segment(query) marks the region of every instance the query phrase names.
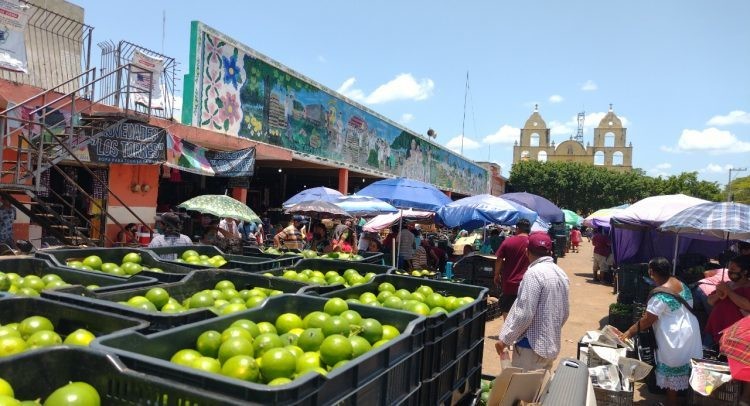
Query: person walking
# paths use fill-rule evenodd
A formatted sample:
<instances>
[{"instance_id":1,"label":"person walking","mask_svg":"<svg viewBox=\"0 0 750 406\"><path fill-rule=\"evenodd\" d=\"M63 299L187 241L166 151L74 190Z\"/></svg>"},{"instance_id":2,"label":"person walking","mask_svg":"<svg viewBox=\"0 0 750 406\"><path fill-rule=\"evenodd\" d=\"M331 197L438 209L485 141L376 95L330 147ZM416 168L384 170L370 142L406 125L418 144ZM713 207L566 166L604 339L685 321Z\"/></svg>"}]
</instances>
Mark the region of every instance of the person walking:
<instances>
[{"instance_id":1,"label":"person walking","mask_svg":"<svg viewBox=\"0 0 750 406\"><path fill-rule=\"evenodd\" d=\"M499 299L499 307L502 314L506 315L516 299L521 281L529 265L529 260L526 253L531 225L529 221L525 219L520 219L516 225L516 235L504 239L496 252L496 259L494 269L494 282L495 286L501 286L501 296Z\"/></svg>"},{"instance_id":2,"label":"person walking","mask_svg":"<svg viewBox=\"0 0 750 406\"><path fill-rule=\"evenodd\" d=\"M611 242L608 236L603 233L603 227L597 227L594 232L592 239L592 244L594 248L593 255L593 278L596 282L602 280L601 272L608 272L610 267L612 264L612 259Z\"/></svg>"},{"instance_id":3,"label":"person walking","mask_svg":"<svg viewBox=\"0 0 750 406\"><path fill-rule=\"evenodd\" d=\"M564 271L555 264L551 255L552 241L547 233L537 232L528 236L528 246L526 251L530 264L521 281L517 299L513 305L498 336L499 340L495 345L497 353L502 357L509 346L513 345L511 365L529 372L540 369L550 370L561 349L561 331L569 315L569 281Z\"/></svg>"},{"instance_id":4,"label":"person walking","mask_svg":"<svg viewBox=\"0 0 750 406\"><path fill-rule=\"evenodd\" d=\"M398 263L400 269L411 270L411 264L416 248L414 234L409 229L406 223L404 223L396 238L397 238L399 253Z\"/></svg>"},{"instance_id":5,"label":"person walking","mask_svg":"<svg viewBox=\"0 0 750 406\"><path fill-rule=\"evenodd\" d=\"M656 376L656 385L667 390L667 405L677 406L677 391L688 389L691 370L691 358L699 358L703 356L700 329L697 318L693 315L689 307L694 304L690 289L682 282L671 275L672 267L666 258L658 257L651 260L648 265L649 277L655 281L658 287L650 293L646 310L641 318L619 337L623 339L628 339L652 326L657 343L655 372Z\"/></svg>"}]
</instances>

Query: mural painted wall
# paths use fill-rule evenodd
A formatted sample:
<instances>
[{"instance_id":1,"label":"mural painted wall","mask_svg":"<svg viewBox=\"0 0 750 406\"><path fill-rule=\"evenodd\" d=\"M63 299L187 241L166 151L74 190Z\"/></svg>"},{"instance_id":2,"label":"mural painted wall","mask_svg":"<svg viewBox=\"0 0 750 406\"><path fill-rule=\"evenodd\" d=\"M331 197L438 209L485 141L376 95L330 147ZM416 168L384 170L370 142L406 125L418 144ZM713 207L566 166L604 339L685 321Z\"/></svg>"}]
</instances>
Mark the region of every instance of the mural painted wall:
<instances>
[{"instance_id":1,"label":"mural painted wall","mask_svg":"<svg viewBox=\"0 0 750 406\"><path fill-rule=\"evenodd\" d=\"M230 134L353 165L361 166L431 183L439 187L469 194L488 193L488 173L486 169L399 126L394 123L266 57L199 22L193 22L191 32L191 56L189 72L185 79L183 123Z\"/></svg>"}]
</instances>

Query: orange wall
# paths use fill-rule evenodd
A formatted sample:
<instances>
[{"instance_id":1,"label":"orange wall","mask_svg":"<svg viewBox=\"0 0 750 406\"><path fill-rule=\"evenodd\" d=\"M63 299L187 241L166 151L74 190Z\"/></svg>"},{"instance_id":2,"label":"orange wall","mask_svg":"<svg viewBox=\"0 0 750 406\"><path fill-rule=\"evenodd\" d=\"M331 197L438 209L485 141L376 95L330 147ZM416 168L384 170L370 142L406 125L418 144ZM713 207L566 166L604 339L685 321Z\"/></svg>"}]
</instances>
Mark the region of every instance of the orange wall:
<instances>
[{"instance_id":1,"label":"orange wall","mask_svg":"<svg viewBox=\"0 0 750 406\"><path fill-rule=\"evenodd\" d=\"M109 196L108 207L110 212L122 213L122 204L112 196L113 192L147 224L152 225L154 221L153 216L146 217L143 213L144 209L156 209L159 180L159 165L134 165L110 164L109 177L109 187L111 192ZM108 238L115 240L120 227L108 218L106 230ZM133 184L145 184L150 187L149 191L132 192L131 188ZM132 220L118 219L123 226Z\"/></svg>"}]
</instances>

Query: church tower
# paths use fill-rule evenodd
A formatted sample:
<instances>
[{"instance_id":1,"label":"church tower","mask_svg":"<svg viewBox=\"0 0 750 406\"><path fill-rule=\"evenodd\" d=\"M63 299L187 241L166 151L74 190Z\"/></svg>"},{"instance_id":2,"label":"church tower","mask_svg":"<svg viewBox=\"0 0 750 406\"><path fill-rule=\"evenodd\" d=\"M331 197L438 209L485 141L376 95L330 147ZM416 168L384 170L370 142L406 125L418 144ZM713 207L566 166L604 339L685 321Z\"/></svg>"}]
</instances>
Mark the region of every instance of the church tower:
<instances>
[{"instance_id":1,"label":"church tower","mask_svg":"<svg viewBox=\"0 0 750 406\"><path fill-rule=\"evenodd\" d=\"M624 128L621 121L614 112L611 103L609 111L602 119L599 124L594 130L594 144L592 149L594 161L594 165L601 165L611 169L628 170L632 170L632 144L628 145L626 139L626 128Z\"/></svg>"},{"instance_id":2,"label":"church tower","mask_svg":"<svg viewBox=\"0 0 750 406\"><path fill-rule=\"evenodd\" d=\"M550 154L554 152L554 144L551 145L550 130L541 116L538 111L538 106L535 105L534 111L530 116L523 127L520 131L520 145L517 141L513 149L514 154L513 163L529 160L547 161Z\"/></svg>"}]
</instances>

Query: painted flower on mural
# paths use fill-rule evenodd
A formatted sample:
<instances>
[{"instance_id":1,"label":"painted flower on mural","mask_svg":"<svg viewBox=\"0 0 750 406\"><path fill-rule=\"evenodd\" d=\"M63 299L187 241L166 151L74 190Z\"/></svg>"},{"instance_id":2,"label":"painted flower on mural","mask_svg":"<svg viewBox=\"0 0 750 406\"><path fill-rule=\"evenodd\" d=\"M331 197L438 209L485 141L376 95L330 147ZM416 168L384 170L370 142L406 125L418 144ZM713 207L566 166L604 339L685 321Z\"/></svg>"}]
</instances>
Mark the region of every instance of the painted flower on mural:
<instances>
[{"instance_id":1,"label":"painted flower on mural","mask_svg":"<svg viewBox=\"0 0 750 406\"><path fill-rule=\"evenodd\" d=\"M237 51L235 50L234 54L230 57L222 56L222 61L224 69L224 84L232 84L235 89L239 88L238 87L238 82L241 82L241 73L240 69L237 65Z\"/></svg>"},{"instance_id":2,"label":"painted flower on mural","mask_svg":"<svg viewBox=\"0 0 750 406\"><path fill-rule=\"evenodd\" d=\"M205 44L205 48L204 46L206 56L209 61L216 59L218 62L219 58L220 60L221 48L225 43L224 42L207 34Z\"/></svg>"},{"instance_id":3,"label":"painted flower on mural","mask_svg":"<svg viewBox=\"0 0 750 406\"><path fill-rule=\"evenodd\" d=\"M222 128L226 131L234 124L241 119L242 113L236 93L227 92L223 97L217 99L217 104L219 108L218 117L217 116L219 123L223 126ZM216 123L214 123L215 127Z\"/></svg>"}]
</instances>

